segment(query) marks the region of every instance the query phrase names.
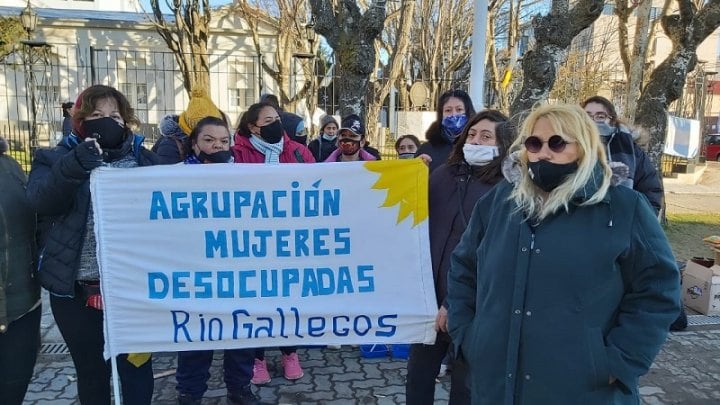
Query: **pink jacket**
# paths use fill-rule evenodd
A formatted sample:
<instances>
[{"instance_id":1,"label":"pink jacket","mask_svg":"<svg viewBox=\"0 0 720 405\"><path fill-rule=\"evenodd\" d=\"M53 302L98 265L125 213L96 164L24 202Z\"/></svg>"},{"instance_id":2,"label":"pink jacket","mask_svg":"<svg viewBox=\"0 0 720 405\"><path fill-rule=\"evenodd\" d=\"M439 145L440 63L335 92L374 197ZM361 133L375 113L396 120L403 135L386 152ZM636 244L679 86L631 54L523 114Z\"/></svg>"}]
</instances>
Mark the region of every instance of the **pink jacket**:
<instances>
[{"instance_id":1,"label":"pink jacket","mask_svg":"<svg viewBox=\"0 0 720 405\"><path fill-rule=\"evenodd\" d=\"M315 160L311 152L303 145L292 140L285 134L283 137L283 150L279 157L280 163L315 163ZM235 144L232 148L235 163L265 163L265 156L253 147L249 139L237 133L234 138Z\"/></svg>"}]
</instances>

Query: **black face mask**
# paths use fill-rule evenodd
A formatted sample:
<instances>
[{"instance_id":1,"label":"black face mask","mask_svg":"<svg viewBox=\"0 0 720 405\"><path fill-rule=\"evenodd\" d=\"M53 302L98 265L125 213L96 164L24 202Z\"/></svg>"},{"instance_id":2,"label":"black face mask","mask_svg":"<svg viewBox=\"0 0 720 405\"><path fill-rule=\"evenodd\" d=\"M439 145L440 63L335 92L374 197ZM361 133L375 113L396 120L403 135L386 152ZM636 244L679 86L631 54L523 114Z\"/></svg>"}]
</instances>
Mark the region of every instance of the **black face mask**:
<instances>
[{"instance_id":1,"label":"black face mask","mask_svg":"<svg viewBox=\"0 0 720 405\"><path fill-rule=\"evenodd\" d=\"M260 135L263 140L268 143L273 144L277 143L282 139L283 135L283 129L282 124L279 119L268 125L260 127Z\"/></svg>"},{"instance_id":2,"label":"black face mask","mask_svg":"<svg viewBox=\"0 0 720 405\"><path fill-rule=\"evenodd\" d=\"M575 162L564 164L558 164L552 163L546 160L540 160L536 162L528 162L530 176L533 183L546 192L551 192L563 182L567 177L575 172L578 168L577 162Z\"/></svg>"},{"instance_id":3,"label":"black face mask","mask_svg":"<svg viewBox=\"0 0 720 405\"><path fill-rule=\"evenodd\" d=\"M126 127L120 124L112 118L108 117L101 118L85 121L82 124L86 138L95 138L102 149L118 149L120 146L126 138L128 133Z\"/></svg>"},{"instance_id":4,"label":"black face mask","mask_svg":"<svg viewBox=\"0 0 720 405\"><path fill-rule=\"evenodd\" d=\"M199 160L203 163L233 163L233 156L231 151L220 151L209 154L201 151L197 156L198 160Z\"/></svg>"}]
</instances>

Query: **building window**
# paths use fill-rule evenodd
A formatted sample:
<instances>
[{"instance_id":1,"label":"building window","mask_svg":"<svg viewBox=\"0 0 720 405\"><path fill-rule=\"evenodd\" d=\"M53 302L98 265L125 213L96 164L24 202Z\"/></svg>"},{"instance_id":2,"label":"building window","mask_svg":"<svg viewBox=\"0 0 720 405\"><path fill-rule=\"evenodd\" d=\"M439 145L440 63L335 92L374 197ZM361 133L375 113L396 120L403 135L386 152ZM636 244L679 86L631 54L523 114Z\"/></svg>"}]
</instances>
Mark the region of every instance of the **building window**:
<instances>
[{"instance_id":1,"label":"building window","mask_svg":"<svg viewBox=\"0 0 720 405\"><path fill-rule=\"evenodd\" d=\"M118 70L119 90L127 97L131 104L136 109L147 109L148 99L148 89L146 73L147 71L147 64L145 58L131 53L123 57L118 56Z\"/></svg>"},{"instance_id":2,"label":"building window","mask_svg":"<svg viewBox=\"0 0 720 405\"><path fill-rule=\"evenodd\" d=\"M230 107L243 109L253 104L255 97L254 83L255 69L256 63L252 60L235 60L229 62L228 87L229 93L229 103Z\"/></svg>"},{"instance_id":3,"label":"building window","mask_svg":"<svg viewBox=\"0 0 720 405\"><path fill-rule=\"evenodd\" d=\"M130 102L133 107L137 109L147 109L147 84L143 83L120 83L119 89L127 98Z\"/></svg>"},{"instance_id":4,"label":"building window","mask_svg":"<svg viewBox=\"0 0 720 405\"><path fill-rule=\"evenodd\" d=\"M232 88L228 90L229 92L229 103L230 107L241 109L245 109L246 108L254 103L254 93L253 89L234 89Z\"/></svg>"},{"instance_id":5,"label":"building window","mask_svg":"<svg viewBox=\"0 0 720 405\"><path fill-rule=\"evenodd\" d=\"M660 13L663 10L659 7L651 7L650 12L650 20L654 20L658 18Z\"/></svg>"}]
</instances>

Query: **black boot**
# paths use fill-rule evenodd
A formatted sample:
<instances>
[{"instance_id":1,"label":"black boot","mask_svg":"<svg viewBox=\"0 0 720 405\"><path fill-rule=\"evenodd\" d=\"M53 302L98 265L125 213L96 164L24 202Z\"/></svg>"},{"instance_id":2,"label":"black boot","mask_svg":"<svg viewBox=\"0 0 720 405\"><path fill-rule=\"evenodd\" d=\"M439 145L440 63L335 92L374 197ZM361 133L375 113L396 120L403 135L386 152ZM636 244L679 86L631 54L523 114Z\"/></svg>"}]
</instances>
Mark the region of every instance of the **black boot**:
<instances>
[{"instance_id":1,"label":"black boot","mask_svg":"<svg viewBox=\"0 0 720 405\"><path fill-rule=\"evenodd\" d=\"M177 399L177 404L180 405L201 405L201 399L194 399L188 394L178 394Z\"/></svg>"},{"instance_id":2,"label":"black boot","mask_svg":"<svg viewBox=\"0 0 720 405\"><path fill-rule=\"evenodd\" d=\"M242 391L228 392L227 396L227 400L228 404L235 405L260 405L261 403L259 397L254 394L251 389L251 385L247 385Z\"/></svg>"}]
</instances>

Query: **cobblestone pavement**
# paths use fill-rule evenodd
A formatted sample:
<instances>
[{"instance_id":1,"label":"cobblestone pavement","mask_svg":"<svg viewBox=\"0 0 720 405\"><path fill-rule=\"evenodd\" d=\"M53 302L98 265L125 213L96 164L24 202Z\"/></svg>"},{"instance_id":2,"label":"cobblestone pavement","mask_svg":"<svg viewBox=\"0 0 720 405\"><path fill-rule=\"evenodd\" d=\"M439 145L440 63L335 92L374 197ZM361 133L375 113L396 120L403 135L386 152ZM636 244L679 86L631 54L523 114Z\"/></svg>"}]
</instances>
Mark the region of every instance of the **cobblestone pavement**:
<instances>
[{"instance_id":1,"label":"cobblestone pavement","mask_svg":"<svg viewBox=\"0 0 720 405\"><path fill-rule=\"evenodd\" d=\"M294 382L286 381L281 375L279 350L269 350L266 355L273 381L269 384L256 390L265 404L405 404L404 386L407 360L386 358L376 359L361 358L358 348L344 346L341 350L314 348L299 349L298 353L306 376ZM691 326L687 331L671 333L663 349L647 375L642 378L640 391L645 404L720 404L720 326ZM38 358L33 379L27 393L25 403L34 405L53 404L63 405L78 404L74 370L69 354L53 354L41 353ZM167 405L175 403L175 356L171 353L156 353L154 357L155 383L154 404ZM225 404L225 391L222 376L222 353L217 351L211 372L212 376L203 403L209 405ZM46 299L43 308L42 333L44 348L61 347L62 339L52 318ZM444 377L436 386L436 404L447 404L450 378Z\"/></svg>"}]
</instances>

